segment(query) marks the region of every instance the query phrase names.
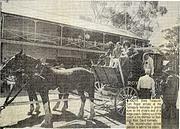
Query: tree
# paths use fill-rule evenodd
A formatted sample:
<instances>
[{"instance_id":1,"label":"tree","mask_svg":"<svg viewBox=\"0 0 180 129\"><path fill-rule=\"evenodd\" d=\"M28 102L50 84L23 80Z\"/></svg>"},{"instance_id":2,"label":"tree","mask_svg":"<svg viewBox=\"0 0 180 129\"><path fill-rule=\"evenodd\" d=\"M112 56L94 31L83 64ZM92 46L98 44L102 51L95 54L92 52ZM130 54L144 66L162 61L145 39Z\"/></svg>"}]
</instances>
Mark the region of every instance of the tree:
<instances>
[{"instance_id":1,"label":"tree","mask_svg":"<svg viewBox=\"0 0 180 129\"><path fill-rule=\"evenodd\" d=\"M147 1L133 2L127 1L129 2L112 2L96 1L92 1L91 4L91 8L93 12L94 16L92 21L103 24L110 24L118 28L125 29L126 29L132 32L141 37L148 39L153 31L154 26L159 24L156 21L157 18L167 13L167 11L166 7L160 6L159 5L158 1ZM136 6L135 8L133 7Z\"/></svg>"},{"instance_id":2,"label":"tree","mask_svg":"<svg viewBox=\"0 0 180 129\"><path fill-rule=\"evenodd\" d=\"M165 7L159 6L157 1L148 1L146 2L139 2L139 4L136 10L135 9L133 13L130 12L133 7L134 6L129 6L127 11L123 13L120 14L122 15L117 14L115 18L117 20L112 19L112 21L113 23L121 20L123 24L120 27L124 25L127 26L127 29L132 32L136 34L141 37L146 38L148 39L152 32L153 32L153 28L155 24L159 24L156 22L156 18L160 16L162 16L167 13L167 9ZM121 15L126 16L124 19ZM126 22L124 22L124 21L126 17Z\"/></svg>"},{"instance_id":3,"label":"tree","mask_svg":"<svg viewBox=\"0 0 180 129\"><path fill-rule=\"evenodd\" d=\"M166 56L167 60L169 60L171 63L171 65L174 71L175 70L178 74L179 68L179 45L180 31L179 33L180 29L180 25L177 25L177 26L170 28L162 30L162 33L164 33L164 38L168 41L167 44L166 43L163 47L162 45L163 48L167 48L168 51L169 49L168 53L167 58Z\"/></svg>"},{"instance_id":4,"label":"tree","mask_svg":"<svg viewBox=\"0 0 180 129\"><path fill-rule=\"evenodd\" d=\"M178 46L179 48L179 30L180 26L176 26L174 27L162 30L162 33L164 33L164 38L168 41L167 44L163 47L169 48L170 52L170 54L173 54L178 53L178 48L179 50Z\"/></svg>"}]
</instances>

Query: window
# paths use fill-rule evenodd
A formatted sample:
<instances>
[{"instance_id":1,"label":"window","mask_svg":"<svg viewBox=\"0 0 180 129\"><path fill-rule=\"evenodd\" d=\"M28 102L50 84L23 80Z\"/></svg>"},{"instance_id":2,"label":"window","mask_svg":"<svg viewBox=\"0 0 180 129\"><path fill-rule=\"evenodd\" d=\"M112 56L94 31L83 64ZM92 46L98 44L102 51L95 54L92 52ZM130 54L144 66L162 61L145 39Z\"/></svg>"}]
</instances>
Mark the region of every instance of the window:
<instances>
[{"instance_id":1,"label":"window","mask_svg":"<svg viewBox=\"0 0 180 129\"><path fill-rule=\"evenodd\" d=\"M51 36L49 35L54 36L60 36L61 34L61 27L57 25L53 24L40 21L38 21L36 25L36 32L41 34L45 34Z\"/></svg>"}]
</instances>

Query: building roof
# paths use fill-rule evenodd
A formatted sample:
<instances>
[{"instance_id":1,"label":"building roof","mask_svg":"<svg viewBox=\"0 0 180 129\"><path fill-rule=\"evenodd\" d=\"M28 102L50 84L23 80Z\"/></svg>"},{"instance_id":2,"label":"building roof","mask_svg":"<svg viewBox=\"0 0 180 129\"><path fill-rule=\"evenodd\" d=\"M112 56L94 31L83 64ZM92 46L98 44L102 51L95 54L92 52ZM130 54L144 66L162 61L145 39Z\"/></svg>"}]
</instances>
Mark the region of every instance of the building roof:
<instances>
[{"instance_id":1,"label":"building roof","mask_svg":"<svg viewBox=\"0 0 180 129\"><path fill-rule=\"evenodd\" d=\"M37 10L33 10L28 8L12 8L8 7L8 4L4 4L3 6L2 4L2 12L9 13L22 16L29 17L37 19L44 20L52 22L59 23L72 26L78 27L90 30L104 32L120 35L132 38L143 40L146 40L142 38L137 36L134 34L126 30L119 29L112 26L104 25L99 24L90 22L87 21L74 19L66 17L58 16L59 15L48 14L44 12L38 12L37 14Z\"/></svg>"}]
</instances>

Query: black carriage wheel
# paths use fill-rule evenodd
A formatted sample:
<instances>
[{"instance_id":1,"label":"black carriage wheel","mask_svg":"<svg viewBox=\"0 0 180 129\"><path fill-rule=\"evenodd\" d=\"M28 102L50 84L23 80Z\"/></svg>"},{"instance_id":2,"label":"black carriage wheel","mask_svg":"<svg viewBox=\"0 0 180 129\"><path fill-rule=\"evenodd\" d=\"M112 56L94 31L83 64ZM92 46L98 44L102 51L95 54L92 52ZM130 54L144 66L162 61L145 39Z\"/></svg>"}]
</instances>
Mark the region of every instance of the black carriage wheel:
<instances>
[{"instance_id":1,"label":"black carriage wheel","mask_svg":"<svg viewBox=\"0 0 180 129\"><path fill-rule=\"evenodd\" d=\"M129 99L137 99L138 97L138 92L132 87L125 87L123 88L118 92L116 97L115 98L115 104L114 102L115 106L115 111L121 116L125 116L126 112L126 100Z\"/></svg>"}]
</instances>

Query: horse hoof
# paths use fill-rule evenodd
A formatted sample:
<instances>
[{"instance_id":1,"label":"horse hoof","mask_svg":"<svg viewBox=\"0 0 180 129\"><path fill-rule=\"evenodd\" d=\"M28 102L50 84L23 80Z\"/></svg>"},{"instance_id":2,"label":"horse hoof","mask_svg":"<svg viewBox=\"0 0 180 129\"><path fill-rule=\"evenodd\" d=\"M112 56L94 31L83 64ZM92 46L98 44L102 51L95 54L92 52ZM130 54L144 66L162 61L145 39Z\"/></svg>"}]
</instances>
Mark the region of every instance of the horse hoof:
<instances>
[{"instance_id":1,"label":"horse hoof","mask_svg":"<svg viewBox=\"0 0 180 129\"><path fill-rule=\"evenodd\" d=\"M33 115L33 111L32 113L31 111L26 114L30 116Z\"/></svg>"},{"instance_id":2,"label":"horse hoof","mask_svg":"<svg viewBox=\"0 0 180 129\"><path fill-rule=\"evenodd\" d=\"M79 113L77 117L79 119L83 119L83 114L81 114Z\"/></svg>"},{"instance_id":3,"label":"horse hoof","mask_svg":"<svg viewBox=\"0 0 180 129\"><path fill-rule=\"evenodd\" d=\"M52 123L47 123L43 122L41 125L41 127L46 128L53 128L53 123L51 122Z\"/></svg>"},{"instance_id":4,"label":"horse hoof","mask_svg":"<svg viewBox=\"0 0 180 129\"><path fill-rule=\"evenodd\" d=\"M88 120L93 120L94 116L90 116L89 115Z\"/></svg>"},{"instance_id":5,"label":"horse hoof","mask_svg":"<svg viewBox=\"0 0 180 129\"><path fill-rule=\"evenodd\" d=\"M57 108L54 108L51 110L56 111L57 111Z\"/></svg>"},{"instance_id":6,"label":"horse hoof","mask_svg":"<svg viewBox=\"0 0 180 129\"><path fill-rule=\"evenodd\" d=\"M94 113L90 115L88 119L91 120L93 120L94 116L95 118L95 113Z\"/></svg>"},{"instance_id":7,"label":"horse hoof","mask_svg":"<svg viewBox=\"0 0 180 129\"><path fill-rule=\"evenodd\" d=\"M35 111L37 116L38 115L42 112L38 111Z\"/></svg>"},{"instance_id":8,"label":"horse hoof","mask_svg":"<svg viewBox=\"0 0 180 129\"><path fill-rule=\"evenodd\" d=\"M83 119L83 116L77 116L77 119Z\"/></svg>"},{"instance_id":9,"label":"horse hoof","mask_svg":"<svg viewBox=\"0 0 180 129\"><path fill-rule=\"evenodd\" d=\"M64 107L60 110L63 112L65 112L67 109L67 107Z\"/></svg>"}]
</instances>

